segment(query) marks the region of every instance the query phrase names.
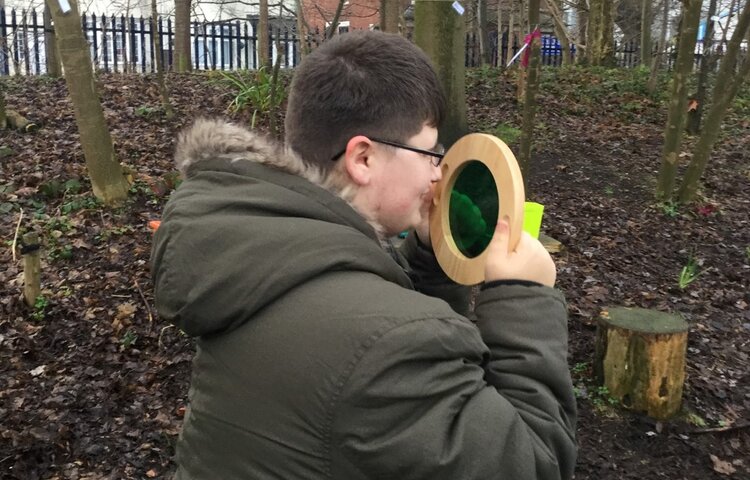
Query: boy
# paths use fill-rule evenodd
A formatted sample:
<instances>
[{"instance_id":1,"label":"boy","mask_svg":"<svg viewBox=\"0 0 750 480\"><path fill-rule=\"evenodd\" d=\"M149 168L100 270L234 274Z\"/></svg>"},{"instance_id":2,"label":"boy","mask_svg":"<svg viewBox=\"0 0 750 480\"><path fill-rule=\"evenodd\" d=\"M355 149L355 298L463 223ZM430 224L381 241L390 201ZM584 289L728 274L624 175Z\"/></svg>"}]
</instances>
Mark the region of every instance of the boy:
<instances>
[{"instance_id":1,"label":"boy","mask_svg":"<svg viewBox=\"0 0 750 480\"><path fill-rule=\"evenodd\" d=\"M477 300L473 321L467 319L469 290L446 279L429 247L428 216L433 184L442 178L437 130L446 108L438 80L425 54L402 37L376 32L356 32L331 39L308 56L294 74L286 120L286 150L271 144L244 129L219 121L198 121L180 140L175 158L186 180L167 203L152 256L158 312L197 340L188 412L177 447L177 479L510 479L514 480L571 478L575 459L575 404L567 363L566 311L562 295L553 289L556 268L538 241L525 234L514 252L508 252L508 225L500 222L490 246L485 283ZM396 253L385 240L409 227L416 230Z\"/></svg>"}]
</instances>

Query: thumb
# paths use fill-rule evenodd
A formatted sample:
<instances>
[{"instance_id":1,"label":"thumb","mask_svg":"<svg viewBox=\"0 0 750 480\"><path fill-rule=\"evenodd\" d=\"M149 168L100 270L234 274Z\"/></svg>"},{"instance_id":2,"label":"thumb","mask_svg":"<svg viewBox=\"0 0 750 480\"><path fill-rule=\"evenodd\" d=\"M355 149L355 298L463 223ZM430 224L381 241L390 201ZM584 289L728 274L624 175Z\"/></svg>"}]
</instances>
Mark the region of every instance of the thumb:
<instances>
[{"instance_id":1,"label":"thumb","mask_svg":"<svg viewBox=\"0 0 750 480\"><path fill-rule=\"evenodd\" d=\"M509 245L510 230L508 218L507 216L498 221L495 230L492 241L493 248L498 250L504 255L510 254Z\"/></svg>"}]
</instances>

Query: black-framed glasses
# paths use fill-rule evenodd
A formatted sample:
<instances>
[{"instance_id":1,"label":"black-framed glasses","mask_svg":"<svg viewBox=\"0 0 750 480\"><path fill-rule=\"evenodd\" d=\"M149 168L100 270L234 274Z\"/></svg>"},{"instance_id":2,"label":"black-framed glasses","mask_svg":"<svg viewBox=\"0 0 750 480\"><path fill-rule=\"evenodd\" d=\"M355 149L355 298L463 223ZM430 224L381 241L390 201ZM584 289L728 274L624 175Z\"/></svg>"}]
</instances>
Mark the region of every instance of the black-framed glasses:
<instances>
[{"instance_id":1,"label":"black-framed glasses","mask_svg":"<svg viewBox=\"0 0 750 480\"><path fill-rule=\"evenodd\" d=\"M441 163L445 154L445 150L443 146L439 144L435 147L435 150L426 150L395 142L369 137L368 138L372 141L386 145L410 151L431 157L430 161L433 166L438 167ZM334 162L345 153L346 149L343 149L330 159Z\"/></svg>"}]
</instances>

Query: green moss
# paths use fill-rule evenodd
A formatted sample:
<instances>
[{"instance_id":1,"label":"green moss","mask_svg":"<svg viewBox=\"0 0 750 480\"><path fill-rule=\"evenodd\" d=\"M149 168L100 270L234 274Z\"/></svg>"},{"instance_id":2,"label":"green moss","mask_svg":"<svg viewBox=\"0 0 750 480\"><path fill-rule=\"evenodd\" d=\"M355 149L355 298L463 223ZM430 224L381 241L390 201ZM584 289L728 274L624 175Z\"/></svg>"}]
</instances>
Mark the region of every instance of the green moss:
<instances>
[{"instance_id":1,"label":"green moss","mask_svg":"<svg viewBox=\"0 0 750 480\"><path fill-rule=\"evenodd\" d=\"M675 333L687 331L688 325L686 321L679 315L647 309L622 307L611 309L602 316L608 320L610 325L633 331L648 333L663 334Z\"/></svg>"}]
</instances>

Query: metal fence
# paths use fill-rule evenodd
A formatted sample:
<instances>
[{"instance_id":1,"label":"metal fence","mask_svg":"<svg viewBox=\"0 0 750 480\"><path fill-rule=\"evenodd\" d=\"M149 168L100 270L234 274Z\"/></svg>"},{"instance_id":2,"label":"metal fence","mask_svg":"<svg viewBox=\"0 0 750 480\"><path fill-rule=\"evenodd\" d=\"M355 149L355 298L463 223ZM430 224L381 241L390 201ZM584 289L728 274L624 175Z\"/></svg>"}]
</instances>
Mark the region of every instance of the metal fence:
<instances>
[{"instance_id":1,"label":"metal fence","mask_svg":"<svg viewBox=\"0 0 750 480\"><path fill-rule=\"evenodd\" d=\"M150 18L130 16L101 16L83 14L81 18L83 31L89 43L92 62L95 68L108 72L153 72L155 67ZM249 19L218 22L191 22L191 50L193 68L201 70L213 70L255 69L259 63L258 52L257 21ZM34 11L0 10L0 75L25 74L30 76L47 73L46 46L53 29L44 26L43 15ZM269 32L269 56L274 62L280 55L283 68L295 67L299 60L299 40L294 32L285 27L270 27ZM173 19L159 17L157 24L157 32L160 38L161 54L168 69L172 64L174 41Z\"/></svg>"},{"instance_id":2,"label":"metal fence","mask_svg":"<svg viewBox=\"0 0 750 480\"><path fill-rule=\"evenodd\" d=\"M155 67L150 18L127 16L101 16L84 14L81 18L83 30L89 43L94 68L107 72L153 72ZM254 19L213 22L190 22L192 66L197 70L215 70L256 69L259 63L257 30L258 22ZM40 13L31 10L0 9L0 75L24 74L29 76L47 73L46 47L53 29L44 25L52 23ZM292 68L300 61L300 40L293 28L294 22L287 19L273 19L269 31L269 56L275 62L279 55L282 68ZM170 68L172 64L174 39L172 18L158 18L157 27L165 67ZM542 34L541 65L558 66L562 64L562 49L554 35ZM638 41L615 44L615 58L619 67L633 67L639 64L640 54ZM477 35L469 32L466 37L466 65L472 67L482 65ZM514 56L522 46L514 35L508 48L509 36L506 30L501 37L501 65L507 64L509 56ZM491 64L497 66L498 34L494 31L489 34L489 59ZM324 35L316 30L304 40L308 46L313 48L321 42ZM667 68L671 68L676 54L671 48L662 60ZM700 42L696 48L695 63L700 64L702 48ZM571 58L575 58L579 51L571 44ZM719 57L727 45L714 47Z\"/></svg>"},{"instance_id":3,"label":"metal fence","mask_svg":"<svg viewBox=\"0 0 750 480\"><path fill-rule=\"evenodd\" d=\"M640 43L638 39L625 42L615 42L613 47L615 64L619 67L630 68L637 67L640 63ZM542 34L541 41L541 64L545 66L562 66L562 48L556 37L550 34ZM466 40L466 65L473 67L482 66L478 37L473 33L468 33ZM502 34L500 62L505 66L509 60L508 56L513 58L522 45L515 35L510 41L512 45L508 48L509 36L507 31ZM491 31L489 41L489 62L495 67L498 63L498 38L497 31ZM670 70L673 66L676 59L676 51L675 46L670 46L661 60L662 66ZM713 68L716 69L721 57L726 50L728 42L714 42L713 46L715 63ZM694 64L696 69L700 64L704 51L702 42L698 42L695 47ZM571 60L574 60L579 51L573 43L570 47ZM744 46L741 50L739 62L746 56L748 51L746 41ZM649 57L649 65L651 56L658 54L657 47L655 46Z\"/></svg>"}]
</instances>

